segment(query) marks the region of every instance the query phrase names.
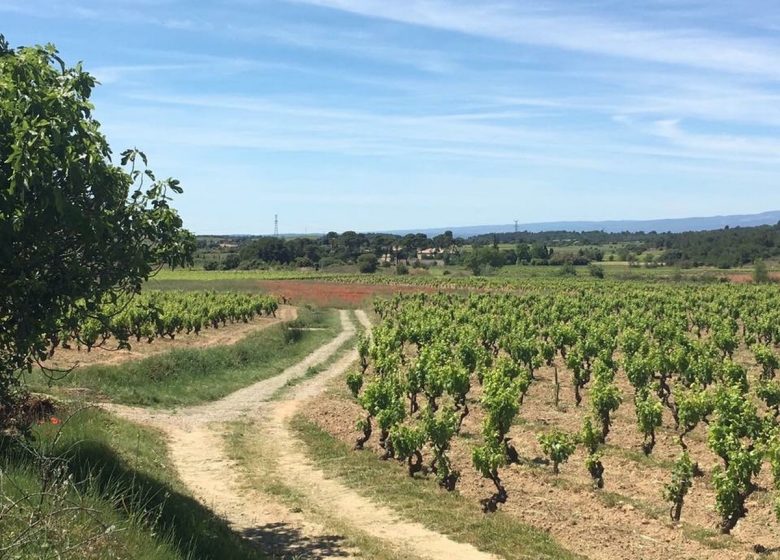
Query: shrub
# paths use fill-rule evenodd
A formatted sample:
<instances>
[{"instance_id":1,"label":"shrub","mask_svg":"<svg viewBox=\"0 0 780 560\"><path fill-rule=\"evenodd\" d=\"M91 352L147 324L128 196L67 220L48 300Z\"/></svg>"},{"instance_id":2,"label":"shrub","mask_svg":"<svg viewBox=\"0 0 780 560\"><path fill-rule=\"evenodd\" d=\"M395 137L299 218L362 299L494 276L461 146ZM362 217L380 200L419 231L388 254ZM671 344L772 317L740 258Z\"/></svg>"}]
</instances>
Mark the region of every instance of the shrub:
<instances>
[{"instance_id":1,"label":"shrub","mask_svg":"<svg viewBox=\"0 0 780 560\"><path fill-rule=\"evenodd\" d=\"M358 268L361 273L373 273L377 271L378 265L378 260L376 256L372 254L364 254L359 256L357 260Z\"/></svg>"},{"instance_id":2,"label":"shrub","mask_svg":"<svg viewBox=\"0 0 780 560\"><path fill-rule=\"evenodd\" d=\"M588 271L591 276L595 278L603 279L605 274L604 269L601 265L590 264L588 267Z\"/></svg>"},{"instance_id":3,"label":"shrub","mask_svg":"<svg viewBox=\"0 0 780 560\"><path fill-rule=\"evenodd\" d=\"M223 261L222 266L222 270L232 270L237 269L241 261L239 255L235 253L232 253L227 255Z\"/></svg>"},{"instance_id":4,"label":"shrub","mask_svg":"<svg viewBox=\"0 0 780 560\"><path fill-rule=\"evenodd\" d=\"M409 271L407 266L403 264L398 264L396 267L396 274L399 275L408 275Z\"/></svg>"},{"instance_id":5,"label":"shrub","mask_svg":"<svg viewBox=\"0 0 780 560\"><path fill-rule=\"evenodd\" d=\"M672 478L671 482L664 485L663 495L664 499L672 504L670 511L670 516L673 521L678 522L680 521L684 499L692 485L695 469L694 463L692 462L688 453L684 451L680 457L675 463L672 473Z\"/></svg>"},{"instance_id":6,"label":"shrub","mask_svg":"<svg viewBox=\"0 0 780 560\"><path fill-rule=\"evenodd\" d=\"M758 259L755 263L753 273L753 281L756 283L767 283L770 281L769 272L766 263L762 260Z\"/></svg>"},{"instance_id":7,"label":"shrub","mask_svg":"<svg viewBox=\"0 0 780 560\"><path fill-rule=\"evenodd\" d=\"M337 266L345 264L342 260L334 257L324 257L320 260L319 264L321 268L327 268L333 266Z\"/></svg>"},{"instance_id":8,"label":"shrub","mask_svg":"<svg viewBox=\"0 0 780 560\"><path fill-rule=\"evenodd\" d=\"M569 457L573 454L576 448L576 438L564 432L558 430L554 430L548 434L543 434L537 437L543 451L553 464L553 473L559 474L559 465L568 461Z\"/></svg>"},{"instance_id":9,"label":"shrub","mask_svg":"<svg viewBox=\"0 0 780 560\"><path fill-rule=\"evenodd\" d=\"M577 273L574 264L571 262L566 262L559 271L560 276L575 276Z\"/></svg>"}]
</instances>

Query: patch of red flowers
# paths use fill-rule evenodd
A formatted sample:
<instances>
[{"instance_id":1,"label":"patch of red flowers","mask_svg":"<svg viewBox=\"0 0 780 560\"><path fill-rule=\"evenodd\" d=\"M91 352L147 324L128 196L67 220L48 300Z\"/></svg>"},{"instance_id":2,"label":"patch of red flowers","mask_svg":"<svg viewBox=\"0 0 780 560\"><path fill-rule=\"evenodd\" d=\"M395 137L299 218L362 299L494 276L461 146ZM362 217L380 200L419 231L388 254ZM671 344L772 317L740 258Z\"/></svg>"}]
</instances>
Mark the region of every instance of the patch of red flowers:
<instances>
[{"instance_id":1,"label":"patch of red flowers","mask_svg":"<svg viewBox=\"0 0 780 560\"><path fill-rule=\"evenodd\" d=\"M388 297L398 293L427 292L436 292L434 288L428 287L373 284L359 284L304 280L266 280L258 282L259 287L265 292L281 297L287 298L292 305L301 305L308 304L320 307L353 308L369 306L375 297L380 296Z\"/></svg>"}]
</instances>

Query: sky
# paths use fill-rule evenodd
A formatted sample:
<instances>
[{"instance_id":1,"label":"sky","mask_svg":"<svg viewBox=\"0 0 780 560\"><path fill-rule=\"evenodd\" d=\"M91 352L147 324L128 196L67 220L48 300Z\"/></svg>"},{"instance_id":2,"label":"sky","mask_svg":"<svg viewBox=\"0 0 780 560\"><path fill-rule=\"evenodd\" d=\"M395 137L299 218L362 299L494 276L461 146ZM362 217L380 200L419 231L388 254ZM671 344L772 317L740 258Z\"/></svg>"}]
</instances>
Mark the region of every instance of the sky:
<instances>
[{"instance_id":1,"label":"sky","mask_svg":"<svg viewBox=\"0 0 780 560\"><path fill-rule=\"evenodd\" d=\"M115 153L134 146L144 150L156 175L180 178L185 192L174 201L189 228L196 233L271 234L276 213L280 232L366 231L562 220L645 219L749 213L780 209L780 3L775 0L533 0L231 0L207 2L192 0L0 0L0 31L13 46L55 43L68 65L80 61L102 83L94 92L95 113Z\"/></svg>"}]
</instances>

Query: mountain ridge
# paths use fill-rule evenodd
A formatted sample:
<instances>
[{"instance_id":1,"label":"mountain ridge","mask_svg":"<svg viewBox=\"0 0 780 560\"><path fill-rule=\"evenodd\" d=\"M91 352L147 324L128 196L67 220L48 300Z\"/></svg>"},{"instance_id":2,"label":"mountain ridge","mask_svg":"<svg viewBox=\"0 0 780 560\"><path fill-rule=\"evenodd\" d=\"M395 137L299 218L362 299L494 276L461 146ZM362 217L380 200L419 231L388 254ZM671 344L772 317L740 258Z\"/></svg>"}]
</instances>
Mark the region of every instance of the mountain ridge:
<instances>
[{"instance_id":1,"label":"mountain ridge","mask_svg":"<svg viewBox=\"0 0 780 560\"><path fill-rule=\"evenodd\" d=\"M701 231L722 229L726 227L752 227L764 225L773 225L780 222L780 209L754 214L743 214L679 218L669 218L645 220L582 220L522 223L517 224L517 231L534 233L550 231L603 231L609 233L636 232L680 233L688 231ZM457 226L434 228L394 230L377 230L376 233L384 233L402 235L410 233L423 233L429 236L438 235L446 231L452 231L455 237L468 237L493 233L515 232L515 224L503 224L466 226Z\"/></svg>"}]
</instances>

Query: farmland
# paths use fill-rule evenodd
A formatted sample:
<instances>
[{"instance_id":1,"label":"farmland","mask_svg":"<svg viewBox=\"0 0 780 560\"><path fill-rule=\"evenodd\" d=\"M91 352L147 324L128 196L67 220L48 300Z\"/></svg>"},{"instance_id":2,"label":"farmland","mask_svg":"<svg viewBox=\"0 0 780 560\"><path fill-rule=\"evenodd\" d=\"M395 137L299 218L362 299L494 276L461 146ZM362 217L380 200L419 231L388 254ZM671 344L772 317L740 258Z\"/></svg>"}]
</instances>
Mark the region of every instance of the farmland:
<instances>
[{"instance_id":1,"label":"farmland","mask_svg":"<svg viewBox=\"0 0 780 560\"><path fill-rule=\"evenodd\" d=\"M490 511L498 507L550 532L590 557L615 558L628 548L632 556L740 557L760 540L775 541L773 469L776 428L772 391L776 359L770 319L760 335L754 328L771 313L776 291L755 292L719 287L704 291L649 289L635 291L625 287L622 293L572 289L567 295L540 291L521 296L411 296L376 306L382 321L364 348L364 369L347 379L357 401L342 393L309 417L348 443L368 446L380 456L402 459L416 479L424 475L444 488L458 489ZM694 487L685 499L679 524L670 518L676 502L664 502L683 456L696 463L702 472L687 474ZM553 462L550 440L579 442ZM747 479L737 479L735 463L747 453L753 463ZM730 532L736 524L733 537L719 537L717 528ZM356 418L366 430L364 435L351 427ZM340 410L341 424L324 409ZM613 534L608 519L621 520ZM585 538L592 533L603 533L603 538Z\"/></svg>"},{"instance_id":2,"label":"farmland","mask_svg":"<svg viewBox=\"0 0 780 560\"><path fill-rule=\"evenodd\" d=\"M180 333L182 347L166 348L171 336L140 344L158 350L117 360L100 348L61 350L60 354L91 356L94 362L46 389L42 378L32 377L33 386L57 395L67 413L99 397L118 418L165 434L173 455L165 476L193 491L192 461L210 461L208 453L227 454L237 462L225 494L244 488L273 511L286 504L304 513L277 515L289 528L308 528L296 542L281 542L269 531L254 544L267 552L319 548L326 534L342 535L329 549L340 554L394 557L401 553L346 504L339 514L325 506L325 488L299 486L309 477L328 475L355 499L382 502L420 530L432 531L502 558L581 556L602 559L633 557L743 558L778 542L774 509L777 442L778 293L776 286L604 281L559 278L512 280L409 277L401 286L396 278L344 276L309 279L234 279L259 283L258 318L206 329L196 336ZM355 336L334 321L332 308L370 309L375 325ZM303 461L272 441L283 428L285 441L296 440L316 469L288 476L289 460ZM164 290L146 298L188 298L194 301L242 301L230 293ZM262 318L262 308L278 297L301 302L294 316L275 308L281 319ZM216 510L232 527L246 527L249 504L223 509ZM233 390L267 387L255 404L230 404ZM220 406L219 428L189 420L189 406L197 415ZM304 328L301 342L284 342L280 325L291 321ZM331 340L330 351L306 368L293 365ZM215 345L207 343L211 330L244 328ZM185 459L175 446L180 439L200 455ZM230 280L231 274L208 273L209 286ZM245 419L231 420L243 410L258 410ZM175 282L201 275L181 272ZM196 500L217 500L195 491Z\"/></svg>"},{"instance_id":3,"label":"farmland","mask_svg":"<svg viewBox=\"0 0 780 560\"><path fill-rule=\"evenodd\" d=\"M73 10L39 1L0 9L17 33L36 41L49 32L65 40L64 53L85 51L97 65L96 76L67 62L54 44L15 47L0 33L0 560L530 560L780 560L780 212L766 211L778 202L772 106L777 83L768 26L737 39L758 20L765 26L779 18L724 21L695 15L705 7L643 8L584 2L576 14L550 4L533 11L514 2L349 2L329 0L254 3L90 3ZM405 229L414 221L506 224L509 211L519 212L511 225ZM133 135L160 152L160 168L139 148L115 149L114 139L135 147ZM653 211L675 216L693 211L732 214L697 218L650 219ZM677 224L668 231L620 231L637 224Z\"/></svg>"}]
</instances>

